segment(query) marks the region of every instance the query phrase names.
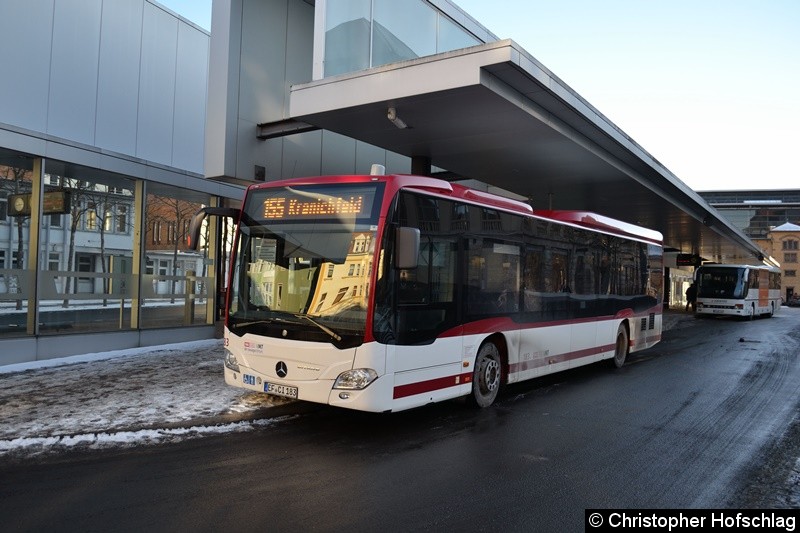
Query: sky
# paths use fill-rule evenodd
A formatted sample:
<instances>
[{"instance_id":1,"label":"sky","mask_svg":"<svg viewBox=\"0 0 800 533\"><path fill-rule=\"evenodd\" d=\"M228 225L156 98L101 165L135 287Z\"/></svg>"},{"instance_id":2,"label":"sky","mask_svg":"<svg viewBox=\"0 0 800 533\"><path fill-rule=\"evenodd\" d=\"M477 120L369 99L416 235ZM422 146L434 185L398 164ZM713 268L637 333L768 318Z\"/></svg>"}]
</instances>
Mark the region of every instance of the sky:
<instances>
[{"instance_id":1,"label":"sky","mask_svg":"<svg viewBox=\"0 0 800 533\"><path fill-rule=\"evenodd\" d=\"M695 190L800 188L800 165L793 159L800 150L800 0L672 0L665 2L634 0L546 0L454 0L463 9L501 39L511 38L644 148L685 183ZM211 0L160 0L164 5L206 29L210 29Z\"/></svg>"}]
</instances>

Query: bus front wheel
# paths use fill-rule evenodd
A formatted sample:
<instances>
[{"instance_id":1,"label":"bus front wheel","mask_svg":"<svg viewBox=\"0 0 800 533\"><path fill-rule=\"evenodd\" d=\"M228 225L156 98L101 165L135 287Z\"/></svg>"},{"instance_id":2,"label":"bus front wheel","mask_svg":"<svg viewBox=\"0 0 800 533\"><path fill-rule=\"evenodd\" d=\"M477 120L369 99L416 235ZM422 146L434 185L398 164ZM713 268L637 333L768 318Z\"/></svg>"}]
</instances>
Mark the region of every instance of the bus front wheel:
<instances>
[{"instance_id":1,"label":"bus front wheel","mask_svg":"<svg viewBox=\"0 0 800 533\"><path fill-rule=\"evenodd\" d=\"M487 407L493 403L497 396L500 387L502 375L502 370L500 354L496 345L491 342L486 342L480 348L477 354L473 376L471 401L478 407Z\"/></svg>"},{"instance_id":2,"label":"bus front wheel","mask_svg":"<svg viewBox=\"0 0 800 533\"><path fill-rule=\"evenodd\" d=\"M629 350L629 338L628 331L624 323L619 325L616 337L615 346L615 351L613 359L613 363L616 368L621 368L625 363Z\"/></svg>"}]
</instances>

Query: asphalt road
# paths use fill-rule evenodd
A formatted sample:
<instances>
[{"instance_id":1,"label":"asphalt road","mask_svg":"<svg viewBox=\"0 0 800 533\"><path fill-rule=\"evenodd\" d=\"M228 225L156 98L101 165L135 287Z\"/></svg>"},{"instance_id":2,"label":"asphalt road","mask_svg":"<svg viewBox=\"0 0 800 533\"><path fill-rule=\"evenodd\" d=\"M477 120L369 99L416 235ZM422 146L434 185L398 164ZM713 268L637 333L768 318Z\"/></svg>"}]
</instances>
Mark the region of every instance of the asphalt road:
<instances>
[{"instance_id":1,"label":"asphalt road","mask_svg":"<svg viewBox=\"0 0 800 533\"><path fill-rule=\"evenodd\" d=\"M0 465L0 523L5 531L212 530L256 531L583 531L585 508L798 507L797 495L791 492L791 475L800 454L798 411L800 404L800 310L784 308L776 318L752 321L691 320L666 333L664 341L649 351L632 355L624 368L615 371L607 364L594 365L507 388L495 406L477 411L457 401L392 415L374 415L301 404L279 409L284 421L257 431L132 450L75 452L37 462Z\"/></svg>"}]
</instances>

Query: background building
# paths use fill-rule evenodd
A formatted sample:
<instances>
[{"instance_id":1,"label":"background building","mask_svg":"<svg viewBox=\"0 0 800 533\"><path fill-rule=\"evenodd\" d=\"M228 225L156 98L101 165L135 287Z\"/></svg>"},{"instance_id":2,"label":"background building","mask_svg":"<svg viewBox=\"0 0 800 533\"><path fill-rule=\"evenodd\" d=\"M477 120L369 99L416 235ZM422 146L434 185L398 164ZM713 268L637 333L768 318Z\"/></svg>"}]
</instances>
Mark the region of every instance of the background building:
<instances>
[{"instance_id":1,"label":"background building","mask_svg":"<svg viewBox=\"0 0 800 533\"><path fill-rule=\"evenodd\" d=\"M765 239L771 229L788 221L800 224L800 189L794 190L774 190L702 191L697 193L702 197L723 216L744 232L750 237L756 239Z\"/></svg>"},{"instance_id":2,"label":"background building","mask_svg":"<svg viewBox=\"0 0 800 533\"><path fill-rule=\"evenodd\" d=\"M798 292L800 286L797 281L798 261L798 244L800 237L800 189L796 190L776 190L704 191L698 193L724 217L739 228L746 234L771 257L780 263L782 271L782 293L785 303Z\"/></svg>"},{"instance_id":3,"label":"background building","mask_svg":"<svg viewBox=\"0 0 800 533\"><path fill-rule=\"evenodd\" d=\"M786 303L793 297L800 294L800 283L798 283L798 270L800 266L798 259L800 252L800 225L787 222L769 230L765 239L756 239L756 243L763 247L765 251L780 262L782 271L781 284L781 292Z\"/></svg>"},{"instance_id":4,"label":"background building","mask_svg":"<svg viewBox=\"0 0 800 533\"><path fill-rule=\"evenodd\" d=\"M0 3L0 18L4 23L0 60L5 80L0 86L0 353L0 364L112 349L204 338L213 335L216 240L203 253L185 254L176 247L184 235L187 216L201 206L241 197L241 188L202 179L208 68L209 34L151 0L7 0Z\"/></svg>"}]
</instances>

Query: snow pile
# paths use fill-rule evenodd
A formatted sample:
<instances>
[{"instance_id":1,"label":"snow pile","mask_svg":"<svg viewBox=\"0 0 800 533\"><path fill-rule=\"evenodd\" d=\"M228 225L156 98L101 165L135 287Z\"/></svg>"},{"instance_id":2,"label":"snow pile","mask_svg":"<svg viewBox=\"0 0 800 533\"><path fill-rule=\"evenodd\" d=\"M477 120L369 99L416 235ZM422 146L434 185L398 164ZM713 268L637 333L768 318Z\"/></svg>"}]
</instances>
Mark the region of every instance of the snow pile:
<instances>
[{"instance_id":1,"label":"snow pile","mask_svg":"<svg viewBox=\"0 0 800 533\"><path fill-rule=\"evenodd\" d=\"M241 420L256 411L286 402L261 394L251 393L225 385L222 373L223 352L220 339L201 341L80 356L0 367L0 457L7 454L38 454L76 446L97 447L165 442L218 433L244 431L280 420L276 419L251 421Z\"/></svg>"}]
</instances>

